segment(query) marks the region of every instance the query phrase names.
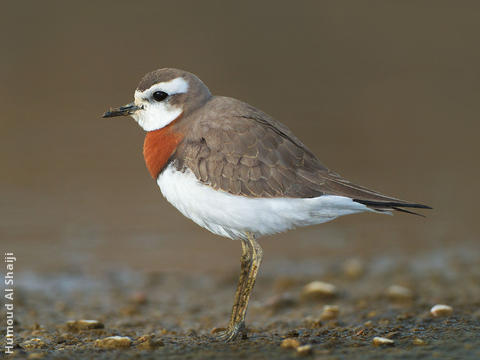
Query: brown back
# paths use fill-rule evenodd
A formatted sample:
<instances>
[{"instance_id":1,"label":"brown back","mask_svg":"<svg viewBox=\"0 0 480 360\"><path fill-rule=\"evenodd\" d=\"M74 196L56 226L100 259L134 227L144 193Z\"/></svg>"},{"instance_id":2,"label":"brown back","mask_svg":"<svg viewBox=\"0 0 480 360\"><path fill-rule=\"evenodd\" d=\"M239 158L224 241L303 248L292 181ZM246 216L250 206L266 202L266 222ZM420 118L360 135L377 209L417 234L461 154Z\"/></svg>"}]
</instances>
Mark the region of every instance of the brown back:
<instances>
[{"instance_id":1,"label":"brown back","mask_svg":"<svg viewBox=\"0 0 480 360\"><path fill-rule=\"evenodd\" d=\"M214 97L201 108L191 115L186 125L188 130L184 139L179 145L172 159L178 170L191 169L199 180L215 189L242 196L271 198L278 197L301 198L310 198L328 194L345 196L361 200L399 202L400 200L388 197L351 183L323 166L307 147L285 126L259 110L247 104L231 98Z\"/></svg>"}]
</instances>

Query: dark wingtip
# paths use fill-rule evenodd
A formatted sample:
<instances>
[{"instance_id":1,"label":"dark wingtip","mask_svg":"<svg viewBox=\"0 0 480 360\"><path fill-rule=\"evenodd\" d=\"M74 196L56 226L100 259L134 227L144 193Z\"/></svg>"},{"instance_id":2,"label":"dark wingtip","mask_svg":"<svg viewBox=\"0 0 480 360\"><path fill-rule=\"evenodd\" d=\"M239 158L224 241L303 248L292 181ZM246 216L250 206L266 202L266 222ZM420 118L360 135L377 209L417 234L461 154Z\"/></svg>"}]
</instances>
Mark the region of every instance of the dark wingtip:
<instances>
[{"instance_id":1,"label":"dark wingtip","mask_svg":"<svg viewBox=\"0 0 480 360\"><path fill-rule=\"evenodd\" d=\"M422 214L417 213L412 211L407 210L397 207L393 207L391 208L397 211L406 213L418 216L423 217L425 218L426 216Z\"/></svg>"},{"instance_id":2,"label":"dark wingtip","mask_svg":"<svg viewBox=\"0 0 480 360\"><path fill-rule=\"evenodd\" d=\"M404 209L404 208L408 208L425 209L429 210L434 209L427 205L415 203L407 203L391 201L376 201L366 200L354 199L354 201L360 203L378 210L387 210L392 209L401 212L419 216L424 217L426 216L415 212Z\"/></svg>"},{"instance_id":3,"label":"dark wingtip","mask_svg":"<svg viewBox=\"0 0 480 360\"><path fill-rule=\"evenodd\" d=\"M433 208L427 205L421 204L399 204L398 206L404 207L419 208L424 209L428 209L432 210Z\"/></svg>"}]
</instances>

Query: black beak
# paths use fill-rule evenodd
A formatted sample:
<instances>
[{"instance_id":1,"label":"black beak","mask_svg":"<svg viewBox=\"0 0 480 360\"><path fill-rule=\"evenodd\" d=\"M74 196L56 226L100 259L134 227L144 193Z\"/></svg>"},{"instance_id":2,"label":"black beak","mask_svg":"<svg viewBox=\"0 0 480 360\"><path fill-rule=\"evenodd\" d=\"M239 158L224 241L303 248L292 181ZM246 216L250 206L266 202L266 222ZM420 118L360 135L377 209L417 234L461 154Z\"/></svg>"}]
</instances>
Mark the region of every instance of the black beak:
<instances>
[{"instance_id":1,"label":"black beak","mask_svg":"<svg viewBox=\"0 0 480 360\"><path fill-rule=\"evenodd\" d=\"M135 103L131 103L120 107L116 109L112 109L104 113L102 117L104 118L120 116L125 116L130 115L139 110L144 109L142 108L144 107L135 105Z\"/></svg>"}]
</instances>

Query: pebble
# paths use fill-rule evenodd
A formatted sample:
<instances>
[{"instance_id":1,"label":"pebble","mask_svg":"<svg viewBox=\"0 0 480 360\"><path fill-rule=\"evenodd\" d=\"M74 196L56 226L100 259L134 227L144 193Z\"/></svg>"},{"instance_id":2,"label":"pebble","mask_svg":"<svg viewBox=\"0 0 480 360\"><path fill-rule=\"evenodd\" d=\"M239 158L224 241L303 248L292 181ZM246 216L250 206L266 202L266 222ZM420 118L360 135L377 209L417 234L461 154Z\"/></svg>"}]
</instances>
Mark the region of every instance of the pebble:
<instances>
[{"instance_id":1,"label":"pebble","mask_svg":"<svg viewBox=\"0 0 480 360\"><path fill-rule=\"evenodd\" d=\"M373 340L373 344L376 345L394 345L394 341L390 339L383 337L374 337Z\"/></svg>"},{"instance_id":2,"label":"pebble","mask_svg":"<svg viewBox=\"0 0 480 360\"><path fill-rule=\"evenodd\" d=\"M145 293L140 291L133 293L130 298L130 300L134 303L139 305L143 305L147 303L147 297Z\"/></svg>"},{"instance_id":3,"label":"pebble","mask_svg":"<svg viewBox=\"0 0 480 360\"><path fill-rule=\"evenodd\" d=\"M421 346L426 344L427 343L423 340L419 338L415 338L413 341L413 344L416 345Z\"/></svg>"},{"instance_id":4,"label":"pebble","mask_svg":"<svg viewBox=\"0 0 480 360\"><path fill-rule=\"evenodd\" d=\"M299 346L295 349L297 350L297 354L301 356L306 356L312 354L313 350L312 346L309 344L305 345Z\"/></svg>"},{"instance_id":5,"label":"pebble","mask_svg":"<svg viewBox=\"0 0 480 360\"><path fill-rule=\"evenodd\" d=\"M438 317L448 316L452 314L453 310L454 309L450 306L442 304L436 304L438 305L434 305L431 309L430 312L433 316Z\"/></svg>"},{"instance_id":6,"label":"pebble","mask_svg":"<svg viewBox=\"0 0 480 360\"><path fill-rule=\"evenodd\" d=\"M335 286L329 283L324 282L320 281L313 281L303 287L302 293L302 297L309 299L319 299L323 298L332 297L337 294L337 290Z\"/></svg>"},{"instance_id":7,"label":"pebble","mask_svg":"<svg viewBox=\"0 0 480 360\"><path fill-rule=\"evenodd\" d=\"M43 359L45 357L45 353L41 353L37 352L38 353L30 353L27 358L28 359Z\"/></svg>"},{"instance_id":8,"label":"pebble","mask_svg":"<svg viewBox=\"0 0 480 360\"><path fill-rule=\"evenodd\" d=\"M321 320L329 320L337 318L337 317L339 313L339 307L336 305L326 305L323 307L323 311L320 317Z\"/></svg>"},{"instance_id":9,"label":"pebble","mask_svg":"<svg viewBox=\"0 0 480 360\"><path fill-rule=\"evenodd\" d=\"M85 330L96 329L100 329L104 328L104 324L99 321L95 320L69 320L71 321L67 321L66 325L69 330Z\"/></svg>"},{"instance_id":10,"label":"pebble","mask_svg":"<svg viewBox=\"0 0 480 360\"><path fill-rule=\"evenodd\" d=\"M138 349L151 350L153 350L159 347L164 346L164 342L162 340L151 337L152 338L149 338L144 341L140 342L137 346Z\"/></svg>"},{"instance_id":11,"label":"pebble","mask_svg":"<svg viewBox=\"0 0 480 360\"><path fill-rule=\"evenodd\" d=\"M291 338L285 338L281 343L281 347L287 349L297 349L300 345L299 341L297 339Z\"/></svg>"},{"instance_id":12,"label":"pebble","mask_svg":"<svg viewBox=\"0 0 480 360\"><path fill-rule=\"evenodd\" d=\"M133 305L128 305L124 307L122 307L119 311L121 314L128 317L139 314L139 310L137 305L135 304L131 304Z\"/></svg>"},{"instance_id":13,"label":"pebble","mask_svg":"<svg viewBox=\"0 0 480 360\"><path fill-rule=\"evenodd\" d=\"M350 278L355 279L361 276L365 272L365 268L364 264L361 260L353 258L354 259L348 259L343 265L343 271L346 276Z\"/></svg>"},{"instance_id":14,"label":"pebble","mask_svg":"<svg viewBox=\"0 0 480 360\"><path fill-rule=\"evenodd\" d=\"M397 285L392 285L386 290L386 294L390 299L395 300L410 300L413 298L413 294L411 290L403 286Z\"/></svg>"},{"instance_id":15,"label":"pebble","mask_svg":"<svg viewBox=\"0 0 480 360\"><path fill-rule=\"evenodd\" d=\"M198 334L196 330L194 329L191 329L187 330L185 334L187 335L185 336L192 337L198 337Z\"/></svg>"},{"instance_id":16,"label":"pebble","mask_svg":"<svg viewBox=\"0 0 480 360\"><path fill-rule=\"evenodd\" d=\"M150 339L154 338L155 335L153 334L147 334L149 335L144 335L140 336L137 340L138 343L144 342Z\"/></svg>"},{"instance_id":17,"label":"pebble","mask_svg":"<svg viewBox=\"0 0 480 360\"><path fill-rule=\"evenodd\" d=\"M39 336L45 334L47 331L44 329L41 329L37 330L33 330L31 333L32 336Z\"/></svg>"},{"instance_id":18,"label":"pebble","mask_svg":"<svg viewBox=\"0 0 480 360\"><path fill-rule=\"evenodd\" d=\"M39 338L33 338L26 341L21 344L21 347L27 350L32 349L39 349L46 348L48 345L45 341Z\"/></svg>"},{"instance_id":19,"label":"pebble","mask_svg":"<svg viewBox=\"0 0 480 360\"><path fill-rule=\"evenodd\" d=\"M400 321L403 321L411 318L415 315L409 312L404 312L406 313L402 313L396 316L396 319Z\"/></svg>"},{"instance_id":20,"label":"pebble","mask_svg":"<svg viewBox=\"0 0 480 360\"><path fill-rule=\"evenodd\" d=\"M310 316L305 317L304 322L306 327L311 328L321 328L323 324L321 319L320 321L320 318L315 317L308 315Z\"/></svg>"},{"instance_id":21,"label":"pebble","mask_svg":"<svg viewBox=\"0 0 480 360\"><path fill-rule=\"evenodd\" d=\"M95 346L98 347L108 349L127 348L131 346L132 342L132 341L129 337L117 336L112 336L105 338L101 339L97 339L95 342Z\"/></svg>"}]
</instances>

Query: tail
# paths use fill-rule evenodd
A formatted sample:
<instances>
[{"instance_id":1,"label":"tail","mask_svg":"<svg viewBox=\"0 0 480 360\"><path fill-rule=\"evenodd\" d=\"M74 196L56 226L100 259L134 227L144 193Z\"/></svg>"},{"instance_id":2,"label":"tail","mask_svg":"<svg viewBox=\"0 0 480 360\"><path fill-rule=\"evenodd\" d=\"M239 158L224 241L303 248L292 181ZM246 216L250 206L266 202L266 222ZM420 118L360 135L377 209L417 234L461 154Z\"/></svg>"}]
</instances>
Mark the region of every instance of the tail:
<instances>
[{"instance_id":1,"label":"tail","mask_svg":"<svg viewBox=\"0 0 480 360\"><path fill-rule=\"evenodd\" d=\"M354 184L343 178L339 175L333 172L329 172L323 175L323 187L327 189L327 194L349 197L355 202L362 204L378 212L384 212L397 211L420 216L425 216L403 208L429 209L433 209L429 206L417 203L413 203L384 195L359 185Z\"/></svg>"},{"instance_id":2,"label":"tail","mask_svg":"<svg viewBox=\"0 0 480 360\"><path fill-rule=\"evenodd\" d=\"M432 209L432 207L426 205L415 203L410 203L399 201L384 201L378 200L380 201L357 199L353 199L353 201L360 203L369 207L377 211L384 212L393 211L393 210L406 213L415 215L425 217L424 215L408 210L404 209L405 208L428 209Z\"/></svg>"}]
</instances>

